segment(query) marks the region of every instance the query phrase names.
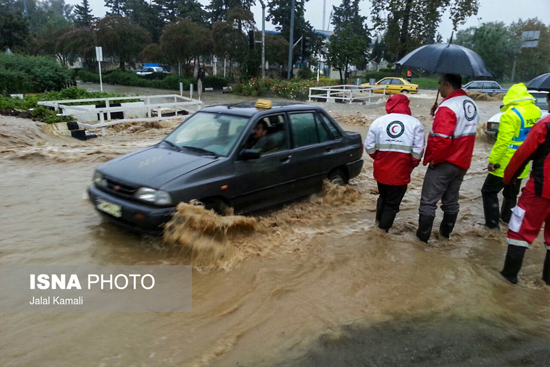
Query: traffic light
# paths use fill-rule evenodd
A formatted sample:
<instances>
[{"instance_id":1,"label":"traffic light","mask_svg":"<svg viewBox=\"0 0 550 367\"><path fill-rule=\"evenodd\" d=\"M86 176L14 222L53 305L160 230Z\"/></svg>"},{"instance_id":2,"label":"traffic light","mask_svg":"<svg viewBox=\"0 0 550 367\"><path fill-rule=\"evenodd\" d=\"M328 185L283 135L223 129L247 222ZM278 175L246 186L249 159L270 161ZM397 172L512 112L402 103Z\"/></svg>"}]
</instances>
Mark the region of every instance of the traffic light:
<instances>
[{"instance_id":1,"label":"traffic light","mask_svg":"<svg viewBox=\"0 0 550 367\"><path fill-rule=\"evenodd\" d=\"M311 54L311 39L309 36L305 36L303 37L302 46L302 57L304 58L308 58Z\"/></svg>"},{"instance_id":2,"label":"traffic light","mask_svg":"<svg viewBox=\"0 0 550 367\"><path fill-rule=\"evenodd\" d=\"M255 46L255 32L254 30L250 30L249 32L248 30L249 47L249 49L253 50Z\"/></svg>"}]
</instances>

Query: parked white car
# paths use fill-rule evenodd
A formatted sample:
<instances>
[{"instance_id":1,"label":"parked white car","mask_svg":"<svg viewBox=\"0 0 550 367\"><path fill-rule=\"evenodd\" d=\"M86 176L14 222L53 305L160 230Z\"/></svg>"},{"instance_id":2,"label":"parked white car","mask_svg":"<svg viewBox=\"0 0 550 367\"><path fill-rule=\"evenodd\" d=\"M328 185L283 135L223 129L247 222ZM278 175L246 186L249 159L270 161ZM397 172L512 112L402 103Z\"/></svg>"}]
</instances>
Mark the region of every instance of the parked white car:
<instances>
[{"instance_id":1,"label":"parked white car","mask_svg":"<svg viewBox=\"0 0 550 367\"><path fill-rule=\"evenodd\" d=\"M541 115L541 119L549 115L548 109L547 96L549 92L545 91L541 91L529 90L528 92L536 99L535 104L540 108L542 113ZM503 113L500 112L489 118L485 132L488 135L495 136L495 138L498 134L500 119Z\"/></svg>"},{"instance_id":2,"label":"parked white car","mask_svg":"<svg viewBox=\"0 0 550 367\"><path fill-rule=\"evenodd\" d=\"M147 67L141 70L136 70L136 74L139 75L149 75L155 73L169 73L162 67Z\"/></svg>"}]
</instances>

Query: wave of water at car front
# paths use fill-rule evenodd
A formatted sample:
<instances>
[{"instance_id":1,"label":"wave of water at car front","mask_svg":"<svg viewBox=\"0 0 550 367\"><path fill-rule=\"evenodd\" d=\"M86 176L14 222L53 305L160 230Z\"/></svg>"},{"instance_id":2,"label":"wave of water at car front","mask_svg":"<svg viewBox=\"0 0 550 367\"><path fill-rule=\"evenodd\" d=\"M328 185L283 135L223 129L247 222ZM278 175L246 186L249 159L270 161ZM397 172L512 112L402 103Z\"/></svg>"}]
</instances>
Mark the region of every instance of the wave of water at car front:
<instances>
[{"instance_id":1,"label":"wave of water at car front","mask_svg":"<svg viewBox=\"0 0 550 367\"><path fill-rule=\"evenodd\" d=\"M341 186L333 185L326 181L321 192L302 201L274 211L254 216L241 216L232 214L231 209L224 217L199 205L180 203L171 221L166 224L163 235L163 241L170 246L182 249L178 253L179 260L191 263L195 268L204 271L218 269L229 270L247 258L283 254L303 252L307 251L307 238L318 231L300 229L296 225L304 226L311 225L324 217L330 217L333 213L332 208L355 203L360 197L359 191L352 186Z\"/></svg>"}]
</instances>

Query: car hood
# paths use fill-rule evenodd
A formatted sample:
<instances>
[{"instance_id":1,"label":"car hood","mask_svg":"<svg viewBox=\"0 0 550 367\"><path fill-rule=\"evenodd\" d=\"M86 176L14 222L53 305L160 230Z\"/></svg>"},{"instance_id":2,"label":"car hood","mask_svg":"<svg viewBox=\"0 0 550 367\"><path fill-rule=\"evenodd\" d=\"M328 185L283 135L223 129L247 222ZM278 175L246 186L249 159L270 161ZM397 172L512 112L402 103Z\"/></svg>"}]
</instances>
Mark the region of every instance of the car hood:
<instances>
[{"instance_id":1,"label":"car hood","mask_svg":"<svg viewBox=\"0 0 550 367\"><path fill-rule=\"evenodd\" d=\"M141 186L149 187L159 189L165 184L178 177L215 162L217 158L210 156L203 156L172 150L155 147L151 147L140 151L125 155L102 165L98 169L103 174L126 183Z\"/></svg>"}]
</instances>

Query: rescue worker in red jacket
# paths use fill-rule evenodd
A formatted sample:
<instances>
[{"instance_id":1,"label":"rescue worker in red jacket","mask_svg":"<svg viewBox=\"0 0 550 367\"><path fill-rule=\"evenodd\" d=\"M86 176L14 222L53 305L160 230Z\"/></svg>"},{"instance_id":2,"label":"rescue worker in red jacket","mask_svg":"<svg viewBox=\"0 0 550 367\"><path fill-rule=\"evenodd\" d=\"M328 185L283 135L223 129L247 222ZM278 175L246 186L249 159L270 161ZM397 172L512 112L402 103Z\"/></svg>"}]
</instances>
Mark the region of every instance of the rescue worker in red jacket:
<instances>
[{"instance_id":1,"label":"rescue worker in red jacket","mask_svg":"<svg viewBox=\"0 0 550 367\"><path fill-rule=\"evenodd\" d=\"M377 203L376 217L379 227L387 232L392 226L402 200L406 192L412 170L420 163L424 148L424 128L419 120L411 116L409 105L410 101L405 95L397 94L390 97L385 106L387 114L375 120L370 126L365 143L366 152L374 159L373 175L378 184L379 196Z\"/></svg>"},{"instance_id":2,"label":"rescue worker in red jacket","mask_svg":"<svg viewBox=\"0 0 550 367\"><path fill-rule=\"evenodd\" d=\"M503 269L501 273L507 280L514 284L518 281L517 276L521 268L525 252L537 237L544 222L544 239L547 250L543 270L542 279L550 286L550 116L547 116L532 127L526 139L513 156L505 171L504 178L505 184L509 184L521 174L529 161L533 161L529 180L523 189L517 205L512 210L512 214L507 235L508 248Z\"/></svg>"},{"instance_id":3,"label":"rescue worker in red jacket","mask_svg":"<svg viewBox=\"0 0 550 367\"><path fill-rule=\"evenodd\" d=\"M440 235L448 239L455 225L459 210L459 191L463 178L470 166L475 142L475 138L479 116L477 107L473 100L468 97L465 91L461 89L462 80L460 75L454 74L442 74L439 81L439 92L444 99L436 110L424 157L424 165L429 165L425 177L422 190L419 212L419 224L416 235L420 240L427 243L431 233L438 203L441 199L444 216L440 226Z\"/></svg>"}]
</instances>

